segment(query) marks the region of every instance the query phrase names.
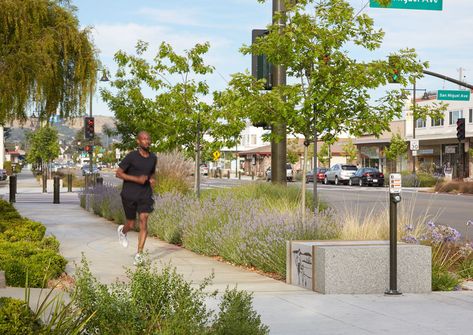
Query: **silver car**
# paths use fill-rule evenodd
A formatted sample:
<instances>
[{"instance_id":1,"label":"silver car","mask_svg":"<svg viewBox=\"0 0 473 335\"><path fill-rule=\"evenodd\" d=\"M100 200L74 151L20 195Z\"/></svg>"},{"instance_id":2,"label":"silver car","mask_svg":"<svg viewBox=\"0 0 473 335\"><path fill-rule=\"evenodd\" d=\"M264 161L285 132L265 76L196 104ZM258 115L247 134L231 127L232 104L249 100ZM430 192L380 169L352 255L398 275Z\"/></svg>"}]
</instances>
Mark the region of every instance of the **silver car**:
<instances>
[{"instance_id":1,"label":"silver car","mask_svg":"<svg viewBox=\"0 0 473 335\"><path fill-rule=\"evenodd\" d=\"M354 165L342 164L336 164L329 169L329 170L325 172L324 184L333 183L336 185L344 183L344 184L348 184L350 177L354 175L358 168Z\"/></svg>"}]
</instances>

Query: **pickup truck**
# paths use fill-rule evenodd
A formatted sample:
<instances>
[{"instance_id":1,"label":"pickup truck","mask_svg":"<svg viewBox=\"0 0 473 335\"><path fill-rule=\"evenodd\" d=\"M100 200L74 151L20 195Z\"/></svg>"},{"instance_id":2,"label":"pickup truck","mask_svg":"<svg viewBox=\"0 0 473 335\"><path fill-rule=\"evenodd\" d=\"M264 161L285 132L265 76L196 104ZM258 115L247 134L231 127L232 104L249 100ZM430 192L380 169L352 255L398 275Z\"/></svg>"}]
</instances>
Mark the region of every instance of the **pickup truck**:
<instances>
[{"instance_id":1,"label":"pickup truck","mask_svg":"<svg viewBox=\"0 0 473 335\"><path fill-rule=\"evenodd\" d=\"M291 165L292 164L287 163L286 166L286 175L287 181L293 181L294 179L293 169ZM266 181L271 181L271 167L269 167L266 171Z\"/></svg>"}]
</instances>

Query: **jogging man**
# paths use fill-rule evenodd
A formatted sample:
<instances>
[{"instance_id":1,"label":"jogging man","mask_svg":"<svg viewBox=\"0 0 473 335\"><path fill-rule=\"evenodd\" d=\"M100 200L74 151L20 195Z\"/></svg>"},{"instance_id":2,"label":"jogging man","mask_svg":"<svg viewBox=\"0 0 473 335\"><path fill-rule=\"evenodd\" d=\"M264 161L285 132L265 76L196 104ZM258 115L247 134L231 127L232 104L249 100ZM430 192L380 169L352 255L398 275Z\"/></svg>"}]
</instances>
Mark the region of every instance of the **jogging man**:
<instances>
[{"instance_id":1,"label":"jogging man","mask_svg":"<svg viewBox=\"0 0 473 335\"><path fill-rule=\"evenodd\" d=\"M128 247L127 232L134 228L136 220L136 213L138 213L140 230L138 240L138 249L134 259L134 265L140 265L143 261L143 250L147 234L147 223L149 214L153 211L154 200L153 199L153 188L155 184L155 173L157 161L157 156L149 151L151 140L147 132L141 131L137 137L138 149L129 153L119 164L119 167L116 173L116 177L123 180L123 187L121 192L121 196L124 210L127 221L125 225L120 225L117 230L118 231L119 241L123 247Z\"/></svg>"}]
</instances>

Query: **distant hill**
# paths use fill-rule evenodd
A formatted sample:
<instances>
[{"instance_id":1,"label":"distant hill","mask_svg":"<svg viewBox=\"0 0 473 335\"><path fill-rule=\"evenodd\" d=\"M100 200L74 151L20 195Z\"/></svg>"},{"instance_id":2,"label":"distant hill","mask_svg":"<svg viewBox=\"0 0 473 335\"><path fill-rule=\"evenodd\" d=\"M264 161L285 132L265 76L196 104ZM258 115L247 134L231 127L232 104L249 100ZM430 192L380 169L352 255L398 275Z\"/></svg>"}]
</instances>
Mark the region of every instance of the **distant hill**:
<instances>
[{"instance_id":1,"label":"distant hill","mask_svg":"<svg viewBox=\"0 0 473 335\"><path fill-rule=\"evenodd\" d=\"M83 117L78 117L70 120L53 123L53 126L57 128L59 134L59 138L66 143L74 139L77 132L83 127L84 121ZM5 127L10 127L11 131L9 136L6 140L6 142L11 142L19 144L25 142L26 134L28 132L34 131L37 119L28 119L25 123L21 124L16 121L11 124L5 125ZM114 117L97 115L95 117L95 130L96 134L100 135L104 144L110 141L103 133L104 126L114 129Z\"/></svg>"}]
</instances>

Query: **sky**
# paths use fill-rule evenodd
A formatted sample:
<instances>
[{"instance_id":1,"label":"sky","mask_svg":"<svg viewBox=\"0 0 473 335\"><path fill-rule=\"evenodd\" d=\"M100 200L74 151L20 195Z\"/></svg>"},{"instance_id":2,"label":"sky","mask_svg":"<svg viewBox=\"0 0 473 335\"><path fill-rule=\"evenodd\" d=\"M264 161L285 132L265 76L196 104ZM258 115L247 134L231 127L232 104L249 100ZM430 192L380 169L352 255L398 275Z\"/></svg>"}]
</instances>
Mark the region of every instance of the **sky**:
<instances>
[{"instance_id":1,"label":"sky","mask_svg":"<svg viewBox=\"0 0 473 335\"><path fill-rule=\"evenodd\" d=\"M271 20L272 0L268 0L263 4L255 0L73 0L81 26L92 26L93 40L99 52L99 58L106 68L110 70L112 78L116 67L112 57L119 49L132 54L138 40L149 42L151 50L156 50L162 41L169 43L178 51L192 48L197 43L210 42L211 48L205 59L208 64L214 66L217 70L206 79L212 91L225 89L232 73L241 72L251 68L251 57L242 55L239 51L240 47L251 42L251 29L264 29ZM358 59L385 58L388 54L404 48L415 48L421 61L429 61L431 71L459 79L460 74L459 68L463 68L463 80L473 85L473 0L443 0L443 11L435 11L366 8L362 11L373 18L376 26L386 32L382 47L373 54L360 54L358 50L353 50L352 56ZM432 91L440 89L458 89L458 85L427 76L417 82L417 88ZM95 115L113 115L97 93L93 100L93 110ZM350 0L351 5L357 10L362 9L369 0ZM110 84L100 82L98 87L105 87ZM391 85L383 89L397 88Z\"/></svg>"}]
</instances>

